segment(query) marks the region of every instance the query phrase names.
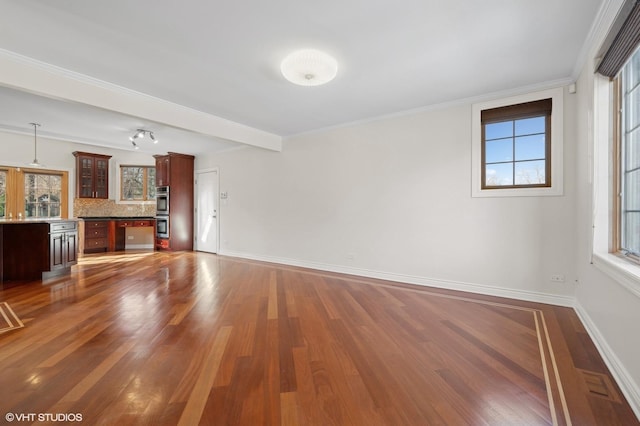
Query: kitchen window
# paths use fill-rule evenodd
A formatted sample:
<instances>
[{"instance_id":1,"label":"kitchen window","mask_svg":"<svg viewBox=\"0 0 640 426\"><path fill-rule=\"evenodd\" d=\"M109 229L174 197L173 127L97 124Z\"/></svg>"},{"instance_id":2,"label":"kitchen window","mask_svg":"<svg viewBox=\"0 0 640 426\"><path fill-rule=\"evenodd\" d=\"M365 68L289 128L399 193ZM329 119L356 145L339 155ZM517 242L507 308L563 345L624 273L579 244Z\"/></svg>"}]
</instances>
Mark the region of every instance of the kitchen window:
<instances>
[{"instance_id":1,"label":"kitchen window","mask_svg":"<svg viewBox=\"0 0 640 426\"><path fill-rule=\"evenodd\" d=\"M149 201L155 199L155 167L150 166L120 165L120 201Z\"/></svg>"},{"instance_id":2,"label":"kitchen window","mask_svg":"<svg viewBox=\"0 0 640 426\"><path fill-rule=\"evenodd\" d=\"M557 196L563 194L563 88L556 88L472 105L472 197L545 196Z\"/></svg>"},{"instance_id":3,"label":"kitchen window","mask_svg":"<svg viewBox=\"0 0 640 426\"><path fill-rule=\"evenodd\" d=\"M62 176L58 174L24 172L24 187L25 203L24 210L26 218L57 218L61 217L62 181Z\"/></svg>"},{"instance_id":4,"label":"kitchen window","mask_svg":"<svg viewBox=\"0 0 640 426\"><path fill-rule=\"evenodd\" d=\"M7 219L32 218L68 218L68 172L63 171L8 167L0 167L0 217Z\"/></svg>"}]
</instances>

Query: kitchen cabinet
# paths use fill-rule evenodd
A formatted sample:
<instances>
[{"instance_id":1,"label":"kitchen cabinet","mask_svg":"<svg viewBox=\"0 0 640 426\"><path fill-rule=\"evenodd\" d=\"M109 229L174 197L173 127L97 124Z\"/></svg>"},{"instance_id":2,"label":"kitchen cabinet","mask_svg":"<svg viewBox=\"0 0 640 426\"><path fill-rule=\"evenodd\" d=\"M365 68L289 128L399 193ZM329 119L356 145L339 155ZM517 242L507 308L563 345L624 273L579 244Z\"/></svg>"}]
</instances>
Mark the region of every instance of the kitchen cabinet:
<instances>
[{"instance_id":1,"label":"kitchen cabinet","mask_svg":"<svg viewBox=\"0 0 640 426\"><path fill-rule=\"evenodd\" d=\"M85 219L84 224L84 253L89 253L104 252L108 251L108 221L102 220L90 221Z\"/></svg>"},{"instance_id":2,"label":"kitchen cabinet","mask_svg":"<svg viewBox=\"0 0 640 426\"><path fill-rule=\"evenodd\" d=\"M54 223L50 224L49 265L49 273L54 274L59 271L64 270L77 263L78 239L78 235L77 222L73 221Z\"/></svg>"},{"instance_id":3,"label":"kitchen cabinet","mask_svg":"<svg viewBox=\"0 0 640 426\"><path fill-rule=\"evenodd\" d=\"M156 186L170 186L170 155L154 155L155 161L156 175Z\"/></svg>"},{"instance_id":4,"label":"kitchen cabinet","mask_svg":"<svg viewBox=\"0 0 640 426\"><path fill-rule=\"evenodd\" d=\"M73 264L77 263L78 237L77 221L69 219L36 219L23 220L0 220L0 288L6 288L15 284L48 278L69 273Z\"/></svg>"},{"instance_id":5,"label":"kitchen cabinet","mask_svg":"<svg viewBox=\"0 0 640 426\"><path fill-rule=\"evenodd\" d=\"M144 227L155 227L155 220L149 219L128 218L126 219L119 219L115 221L115 245L114 250L118 251L126 249L126 239L127 233L125 229L135 227L135 228Z\"/></svg>"},{"instance_id":6,"label":"kitchen cabinet","mask_svg":"<svg viewBox=\"0 0 640 426\"><path fill-rule=\"evenodd\" d=\"M156 250L193 250L194 228L194 156L170 152L166 155L156 155L156 186L169 186L169 206L167 227L169 238L161 238L156 234Z\"/></svg>"},{"instance_id":7,"label":"kitchen cabinet","mask_svg":"<svg viewBox=\"0 0 640 426\"><path fill-rule=\"evenodd\" d=\"M82 152L77 151L72 153L76 158L76 198L98 198L107 199L109 196L109 160L111 156L107 155Z\"/></svg>"},{"instance_id":8,"label":"kitchen cabinet","mask_svg":"<svg viewBox=\"0 0 640 426\"><path fill-rule=\"evenodd\" d=\"M125 250L126 246L126 229L133 227L148 227L155 228L155 219L150 217L115 217L106 216L102 217L91 217L83 218L83 239L84 247L82 252L86 254L102 252L109 252Z\"/></svg>"}]
</instances>

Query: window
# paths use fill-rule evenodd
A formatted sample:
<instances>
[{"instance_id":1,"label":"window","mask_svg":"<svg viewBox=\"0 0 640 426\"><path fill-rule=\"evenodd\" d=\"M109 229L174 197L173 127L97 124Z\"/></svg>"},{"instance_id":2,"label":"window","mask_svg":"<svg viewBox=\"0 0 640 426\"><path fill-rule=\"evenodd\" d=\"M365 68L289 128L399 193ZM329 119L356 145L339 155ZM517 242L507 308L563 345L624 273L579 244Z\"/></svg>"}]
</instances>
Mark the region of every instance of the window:
<instances>
[{"instance_id":1,"label":"window","mask_svg":"<svg viewBox=\"0 0 640 426\"><path fill-rule=\"evenodd\" d=\"M155 167L147 166L138 166L120 165L120 201L148 201L155 199Z\"/></svg>"},{"instance_id":2,"label":"window","mask_svg":"<svg viewBox=\"0 0 640 426\"><path fill-rule=\"evenodd\" d=\"M36 173L24 172L24 184L25 204L24 209L25 213L25 217L36 218L44 218L61 217L62 179L62 175L52 174Z\"/></svg>"},{"instance_id":3,"label":"window","mask_svg":"<svg viewBox=\"0 0 640 426\"><path fill-rule=\"evenodd\" d=\"M592 199L593 207L593 225L592 258L593 264L626 288L633 294L640 297L640 270L639 261L640 219L638 211L640 207L640 172L640 147L638 126L640 122L639 63L640 3L635 0L626 0L619 10L599 51L595 56L596 74L594 78L593 108L594 120L593 176L594 192Z\"/></svg>"},{"instance_id":4,"label":"window","mask_svg":"<svg viewBox=\"0 0 640 426\"><path fill-rule=\"evenodd\" d=\"M11 167L0 167L0 217L9 219L26 218L68 218L68 172L62 171L35 169L27 169Z\"/></svg>"},{"instance_id":5,"label":"window","mask_svg":"<svg viewBox=\"0 0 640 426\"><path fill-rule=\"evenodd\" d=\"M537 196L548 196L563 195L563 87L507 98L472 105L472 197Z\"/></svg>"},{"instance_id":6,"label":"window","mask_svg":"<svg viewBox=\"0 0 640 426\"><path fill-rule=\"evenodd\" d=\"M7 178L7 170L0 170L0 217L5 217L6 207L6 198L7 194L6 190Z\"/></svg>"},{"instance_id":7,"label":"window","mask_svg":"<svg viewBox=\"0 0 640 426\"><path fill-rule=\"evenodd\" d=\"M551 182L550 163L550 124L552 99L544 100L484 110L481 112L482 132L482 189L498 189L508 187L549 187Z\"/></svg>"},{"instance_id":8,"label":"window","mask_svg":"<svg viewBox=\"0 0 640 426\"><path fill-rule=\"evenodd\" d=\"M615 188L614 192L615 196L614 203L617 212L615 219L616 226L615 249L637 261L640 261L640 50L637 50L623 68L614 81L614 88L615 98L613 110L617 125L614 131L615 150L614 167L616 178L614 182Z\"/></svg>"}]
</instances>

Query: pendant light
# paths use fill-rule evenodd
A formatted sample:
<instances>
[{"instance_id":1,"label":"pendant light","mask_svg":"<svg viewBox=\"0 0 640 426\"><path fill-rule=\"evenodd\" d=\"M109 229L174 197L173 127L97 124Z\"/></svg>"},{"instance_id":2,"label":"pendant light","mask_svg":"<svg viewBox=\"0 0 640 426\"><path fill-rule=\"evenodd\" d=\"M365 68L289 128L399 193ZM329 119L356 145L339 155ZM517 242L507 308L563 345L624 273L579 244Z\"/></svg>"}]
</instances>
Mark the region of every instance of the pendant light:
<instances>
[{"instance_id":1,"label":"pendant light","mask_svg":"<svg viewBox=\"0 0 640 426\"><path fill-rule=\"evenodd\" d=\"M40 125L41 124L37 123L31 122L33 123L28 123L34 127L34 159L30 164L29 162L29 166L34 167L44 167L44 165L40 163L39 162L37 158L37 129Z\"/></svg>"}]
</instances>

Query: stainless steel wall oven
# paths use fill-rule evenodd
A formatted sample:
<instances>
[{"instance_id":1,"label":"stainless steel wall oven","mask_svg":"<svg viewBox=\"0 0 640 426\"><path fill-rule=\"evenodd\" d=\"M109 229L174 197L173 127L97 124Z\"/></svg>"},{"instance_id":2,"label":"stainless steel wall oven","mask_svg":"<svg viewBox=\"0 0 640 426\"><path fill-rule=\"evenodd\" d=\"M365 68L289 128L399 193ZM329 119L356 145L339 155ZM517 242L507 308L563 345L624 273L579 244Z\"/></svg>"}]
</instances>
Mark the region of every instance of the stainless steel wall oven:
<instances>
[{"instance_id":1,"label":"stainless steel wall oven","mask_svg":"<svg viewBox=\"0 0 640 426\"><path fill-rule=\"evenodd\" d=\"M158 216L169 215L169 205L170 207L169 198L169 186L161 186L156 188L156 215Z\"/></svg>"},{"instance_id":2,"label":"stainless steel wall oven","mask_svg":"<svg viewBox=\"0 0 640 426\"><path fill-rule=\"evenodd\" d=\"M169 232L170 220L169 216L156 216L156 237L160 238L169 239Z\"/></svg>"}]
</instances>

